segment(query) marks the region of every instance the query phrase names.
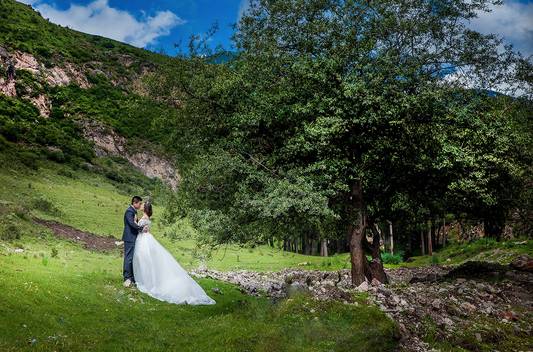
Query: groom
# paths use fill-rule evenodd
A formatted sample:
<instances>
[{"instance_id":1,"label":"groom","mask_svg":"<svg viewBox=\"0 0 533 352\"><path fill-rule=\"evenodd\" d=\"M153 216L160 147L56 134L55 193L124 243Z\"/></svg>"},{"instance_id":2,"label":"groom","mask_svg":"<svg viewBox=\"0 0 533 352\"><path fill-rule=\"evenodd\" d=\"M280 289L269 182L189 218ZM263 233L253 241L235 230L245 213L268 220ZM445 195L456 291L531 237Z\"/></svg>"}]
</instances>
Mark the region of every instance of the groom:
<instances>
[{"instance_id":1,"label":"groom","mask_svg":"<svg viewBox=\"0 0 533 352\"><path fill-rule=\"evenodd\" d=\"M132 199L131 204L127 209L124 215L124 229L122 239L124 242L124 266L123 264L124 287L129 287L135 284L133 269L133 258L136 238L141 228L136 224L135 219L138 209L140 209L142 204L142 198L138 196L134 196Z\"/></svg>"}]
</instances>

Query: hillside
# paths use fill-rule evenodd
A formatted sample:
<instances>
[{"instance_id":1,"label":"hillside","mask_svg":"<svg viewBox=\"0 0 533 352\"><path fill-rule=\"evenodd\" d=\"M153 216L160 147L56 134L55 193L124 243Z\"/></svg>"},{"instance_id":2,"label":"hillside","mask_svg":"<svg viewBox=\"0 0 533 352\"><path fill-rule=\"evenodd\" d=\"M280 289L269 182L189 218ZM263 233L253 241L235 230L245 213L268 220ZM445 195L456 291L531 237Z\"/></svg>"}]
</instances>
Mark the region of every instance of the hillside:
<instances>
[{"instance_id":1,"label":"hillside","mask_svg":"<svg viewBox=\"0 0 533 352\"><path fill-rule=\"evenodd\" d=\"M13 1L3 1L0 5L0 31L2 35L0 42L0 109L2 135L10 142L25 146L30 149L45 149L59 159L79 164L81 160L89 162L94 155L119 155L127 159L151 177L158 176L174 188L180 178L174 169L176 160L172 156L172 133L168 122L175 120L176 108L143 96L143 77L150 74L160 65L171 66L171 60L167 57L101 37L87 35L50 23L26 5ZM9 80L6 73L11 63L15 69L15 80ZM99 147L93 152L92 142Z\"/></svg>"}]
</instances>

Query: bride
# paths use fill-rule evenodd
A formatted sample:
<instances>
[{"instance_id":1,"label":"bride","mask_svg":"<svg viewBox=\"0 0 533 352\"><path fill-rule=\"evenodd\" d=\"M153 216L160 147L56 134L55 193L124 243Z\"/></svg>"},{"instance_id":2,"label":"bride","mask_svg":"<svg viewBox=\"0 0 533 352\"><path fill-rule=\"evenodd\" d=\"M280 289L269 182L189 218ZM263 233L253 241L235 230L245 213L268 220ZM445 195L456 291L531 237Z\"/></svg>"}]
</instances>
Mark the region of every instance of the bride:
<instances>
[{"instance_id":1,"label":"bride","mask_svg":"<svg viewBox=\"0 0 533 352\"><path fill-rule=\"evenodd\" d=\"M144 229L138 235L135 243L135 247L133 259L133 270L137 286L140 291L149 295L159 300L177 304L189 304L193 305L208 304L215 304L215 301L208 296L204 291L188 274L165 248L154 238L150 232L150 218L152 215L152 207L150 203L146 202L143 209L144 214L137 224Z\"/></svg>"}]
</instances>

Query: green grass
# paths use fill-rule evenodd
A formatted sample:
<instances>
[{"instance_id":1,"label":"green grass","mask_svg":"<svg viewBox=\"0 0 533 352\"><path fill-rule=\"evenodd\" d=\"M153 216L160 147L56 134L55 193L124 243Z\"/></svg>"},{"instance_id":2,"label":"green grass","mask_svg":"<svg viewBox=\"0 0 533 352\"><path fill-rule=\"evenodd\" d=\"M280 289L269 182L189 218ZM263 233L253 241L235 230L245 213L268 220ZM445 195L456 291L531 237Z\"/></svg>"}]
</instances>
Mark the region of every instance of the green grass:
<instances>
[{"instance_id":1,"label":"green grass","mask_svg":"<svg viewBox=\"0 0 533 352\"><path fill-rule=\"evenodd\" d=\"M198 281L217 302L215 306L179 306L157 301L137 291L121 288L122 257L119 249L106 253L89 252L77 244L55 238L48 229L32 223L31 216L54 220L101 235L121 236L123 211L128 206L129 196L123 193L123 188L102 175L40 159L38 170L32 170L4 156L6 166L0 170L1 230L4 235L16 227L17 235L0 241L0 350L75 351L89 350L108 351L272 351L392 351L397 345L397 326L377 308L361 301L359 305L347 305L337 302L319 302L302 295L274 302L265 297L246 296L232 285L208 279ZM284 253L267 247L245 248L231 246L215 251L207 266L219 269L277 270L307 262L305 268L337 267L345 258L323 258ZM194 268L200 262L194 257L195 245L192 237L173 241L160 235L165 231L156 218L164 210L156 201L154 233L185 267ZM186 234L195 233L185 221L180 228ZM212 292L213 287L220 288L222 295Z\"/></svg>"},{"instance_id":2,"label":"green grass","mask_svg":"<svg viewBox=\"0 0 533 352\"><path fill-rule=\"evenodd\" d=\"M499 242L490 238L483 238L468 243L454 242L441 250L434 252L433 256L420 256L412 257L413 261L400 264L397 266L412 267L436 264L459 264L469 260L475 260L497 262L501 264L508 264L517 256L521 254L526 254L533 255L533 240L518 239Z\"/></svg>"},{"instance_id":3,"label":"green grass","mask_svg":"<svg viewBox=\"0 0 533 352\"><path fill-rule=\"evenodd\" d=\"M352 306L334 302L318 302L306 297L296 297L274 303L265 298L258 298L244 295L234 286L208 279L200 280L200 284L218 303L213 306L178 306L160 302L133 290L122 288L120 272L121 260L120 253L102 254L85 251L76 245L56 239L50 235L35 237L27 235L14 244L0 242L0 288L0 351L39 350L73 351L82 350L119 351L173 350L190 351L392 351L396 344L396 326L375 307L364 305ZM24 247L23 253L13 253L13 247ZM222 294L215 294L210 290L214 287L221 288Z\"/></svg>"}]
</instances>

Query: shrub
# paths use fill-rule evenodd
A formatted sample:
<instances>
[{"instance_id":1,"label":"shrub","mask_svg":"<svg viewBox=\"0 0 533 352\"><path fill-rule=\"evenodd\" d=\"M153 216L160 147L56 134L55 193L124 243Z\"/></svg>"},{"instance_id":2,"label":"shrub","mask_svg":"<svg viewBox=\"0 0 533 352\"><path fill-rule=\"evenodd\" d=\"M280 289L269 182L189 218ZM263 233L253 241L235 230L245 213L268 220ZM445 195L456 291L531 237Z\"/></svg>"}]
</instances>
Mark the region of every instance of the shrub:
<instances>
[{"instance_id":1,"label":"shrub","mask_svg":"<svg viewBox=\"0 0 533 352\"><path fill-rule=\"evenodd\" d=\"M440 263L440 259L437 255L433 254L435 255L432 255L431 260L431 264L434 265L438 265Z\"/></svg>"},{"instance_id":2,"label":"shrub","mask_svg":"<svg viewBox=\"0 0 533 352\"><path fill-rule=\"evenodd\" d=\"M32 201L32 207L37 210L41 211L48 214L57 216L61 214L60 210L50 201L46 199L42 198L37 198Z\"/></svg>"},{"instance_id":3,"label":"shrub","mask_svg":"<svg viewBox=\"0 0 533 352\"><path fill-rule=\"evenodd\" d=\"M46 153L46 157L50 160L61 163L65 162L65 156L62 150L58 149L51 149L53 150L47 149L45 153Z\"/></svg>"},{"instance_id":4,"label":"shrub","mask_svg":"<svg viewBox=\"0 0 533 352\"><path fill-rule=\"evenodd\" d=\"M6 138L2 135L0 135L0 150L3 150L1 151L8 149L10 145Z\"/></svg>"},{"instance_id":5,"label":"shrub","mask_svg":"<svg viewBox=\"0 0 533 352\"><path fill-rule=\"evenodd\" d=\"M21 164L23 164L29 168L34 170L38 170L39 166L38 162L40 158L37 154L31 151L22 151L18 153L19 160L23 163Z\"/></svg>"},{"instance_id":6,"label":"shrub","mask_svg":"<svg viewBox=\"0 0 533 352\"><path fill-rule=\"evenodd\" d=\"M403 260L403 253L400 252L398 253L393 254L389 253L382 253L381 256L382 260L384 264L398 264L402 262Z\"/></svg>"},{"instance_id":7,"label":"shrub","mask_svg":"<svg viewBox=\"0 0 533 352\"><path fill-rule=\"evenodd\" d=\"M5 223L0 226L0 239L2 240L9 241L13 240L20 239L21 233L21 232L18 226L17 227L14 223L8 222L10 223Z\"/></svg>"},{"instance_id":8,"label":"shrub","mask_svg":"<svg viewBox=\"0 0 533 352\"><path fill-rule=\"evenodd\" d=\"M76 179L77 177L71 170L65 169L59 169L57 172L58 175L60 176L64 176L72 179Z\"/></svg>"}]
</instances>

